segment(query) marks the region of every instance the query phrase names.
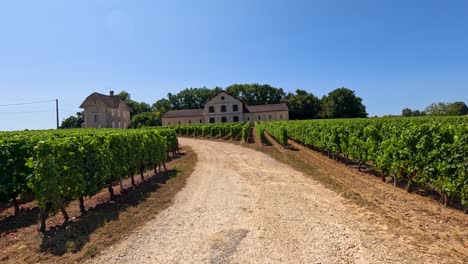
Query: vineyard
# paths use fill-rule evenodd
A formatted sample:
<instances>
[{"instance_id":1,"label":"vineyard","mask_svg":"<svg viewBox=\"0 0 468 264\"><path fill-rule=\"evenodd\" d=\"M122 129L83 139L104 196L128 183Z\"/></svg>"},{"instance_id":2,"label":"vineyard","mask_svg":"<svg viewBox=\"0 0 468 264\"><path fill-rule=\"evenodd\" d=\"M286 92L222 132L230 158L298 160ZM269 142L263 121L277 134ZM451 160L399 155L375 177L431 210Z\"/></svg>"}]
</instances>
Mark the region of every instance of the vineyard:
<instances>
[{"instance_id":1,"label":"vineyard","mask_svg":"<svg viewBox=\"0 0 468 264\"><path fill-rule=\"evenodd\" d=\"M165 164L169 152L175 152L178 147L178 141L174 130L149 128L148 129L130 130L105 129L42 131L8 132L0 132L0 202L6 203L11 201L15 208L15 215L19 210L17 198L24 195L32 195L40 208L40 231L46 230L45 221L49 213L60 210L67 222L68 216L64 205L69 201L79 199L80 210L84 212L84 197L91 197L107 186L112 199L114 197L113 184L119 182L122 187L122 179L130 177L134 185L134 174L139 172L143 180L143 172L147 169L160 170Z\"/></svg>"},{"instance_id":2,"label":"vineyard","mask_svg":"<svg viewBox=\"0 0 468 264\"><path fill-rule=\"evenodd\" d=\"M218 137L225 139L241 139L246 142L250 133L250 125L249 121L244 123L232 123L212 124L190 125L183 125L173 126L177 134L182 136L209 137L213 138Z\"/></svg>"},{"instance_id":3,"label":"vineyard","mask_svg":"<svg viewBox=\"0 0 468 264\"><path fill-rule=\"evenodd\" d=\"M443 198L445 205L450 200L460 200L466 213L468 206L468 117L425 117L423 118L387 118L323 120L282 121L256 123L255 127L258 133L262 138L264 130L284 146L288 145L286 140L291 139L301 144L326 154L333 159L343 159L347 164L352 160L357 162L359 171L364 164L372 166L378 170L384 181L386 176L393 176L395 186L400 181L405 182L408 192L414 187L435 191Z\"/></svg>"}]
</instances>

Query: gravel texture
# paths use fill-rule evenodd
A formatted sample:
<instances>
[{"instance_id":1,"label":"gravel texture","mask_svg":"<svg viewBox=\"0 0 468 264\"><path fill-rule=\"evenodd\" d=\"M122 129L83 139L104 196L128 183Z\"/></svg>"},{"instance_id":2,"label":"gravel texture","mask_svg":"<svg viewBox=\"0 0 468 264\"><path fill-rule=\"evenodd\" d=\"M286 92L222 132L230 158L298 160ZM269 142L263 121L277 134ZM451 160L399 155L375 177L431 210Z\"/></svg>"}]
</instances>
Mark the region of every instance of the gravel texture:
<instances>
[{"instance_id":1,"label":"gravel texture","mask_svg":"<svg viewBox=\"0 0 468 264\"><path fill-rule=\"evenodd\" d=\"M394 234L380 221L379 217L354 204L299 172L258 151L233 144L203 140L181 138L180 143L191 147L198 154L198 163L186 186L176 197L173 204L127 238L90 261L96 263L295 263L447 263L444 259L418 249L418 244L413 237Z\"/></svg>"}]
</instances>

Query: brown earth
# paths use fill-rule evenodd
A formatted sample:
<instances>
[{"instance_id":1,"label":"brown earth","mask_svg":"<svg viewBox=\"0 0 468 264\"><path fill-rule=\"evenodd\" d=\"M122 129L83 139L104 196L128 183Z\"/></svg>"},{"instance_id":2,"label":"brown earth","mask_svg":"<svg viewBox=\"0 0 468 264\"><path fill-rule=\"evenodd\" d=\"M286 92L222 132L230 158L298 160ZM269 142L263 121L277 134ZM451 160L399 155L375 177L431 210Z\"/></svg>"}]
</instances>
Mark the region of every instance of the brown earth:
<instances>
[{"instance_id":1,"label":"brown earth","mask_svg":"<svg viewBox=\"0 0 468 264\"><path fill-rule=\"evenodd\" d=\"M459 211L441 206L430 198L408 193L383 182L378 178L359 172L299 146L291 147L285 150L273 146L243 145L197 139L181 138L181 143L194 149L198 156L199 160L185 188L176 196L173 204L150 221L138 231L93 259L94 263L326 263L466 263L468 252L466 244L468 217Z\"/></svg>"}]
</instances>

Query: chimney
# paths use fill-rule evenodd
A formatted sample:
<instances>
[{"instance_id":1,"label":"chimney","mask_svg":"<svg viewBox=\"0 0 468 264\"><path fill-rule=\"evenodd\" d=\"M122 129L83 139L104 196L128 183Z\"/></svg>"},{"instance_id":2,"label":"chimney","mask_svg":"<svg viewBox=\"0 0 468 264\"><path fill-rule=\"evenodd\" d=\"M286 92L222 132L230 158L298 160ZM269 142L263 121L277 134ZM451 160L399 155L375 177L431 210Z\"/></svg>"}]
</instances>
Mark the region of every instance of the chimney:
<instances>
[{"instance_id":1,"label":"chimney","mask_svg":"<svg viewBox=\"0 0 468 264\"><path fill-rule=\"evenodd\" d=\"M114 91L110 91L110 96L114 96Z\"/></svg>"}]
</instances>

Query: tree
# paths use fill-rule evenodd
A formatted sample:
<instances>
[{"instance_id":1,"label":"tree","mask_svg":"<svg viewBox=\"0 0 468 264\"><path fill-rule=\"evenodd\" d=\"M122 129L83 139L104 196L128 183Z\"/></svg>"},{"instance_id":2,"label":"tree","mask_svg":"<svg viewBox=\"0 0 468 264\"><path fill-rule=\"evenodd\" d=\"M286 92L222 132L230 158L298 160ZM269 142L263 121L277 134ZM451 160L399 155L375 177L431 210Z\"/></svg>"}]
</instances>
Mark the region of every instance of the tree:
<instances>
[{"instance_id":1,"label":"tree","mask_svg":"<svg viewBox=\"0 0 468 264\"><path fill-rule=\"evenodd\" d=\"M161 124L161 116L162 116L160 112L143 112L145 113L140 113L133 116L131 120L131 125L129 125L133 128L138 128L152 126L160 126Z\"/></svg>"},{"instance_id":2,"label":"tree","mask_svg":"<svg viewBox=\"0 0 468 264\"><path fill-rule=\"evenodd\" d=\"M60 127L58 127L62 129L69 128L81 128L81 126L84 122L84 113L82 112L78 112L77 111L76 116L71 116L63 120Z\"/></svg>"},{"instance_id":3,"label":"tree","mask_svg":"<svg viewBox=\"0 0 468 264\"><path fill-rule=\"evenodd\" d=\"M131 96L127 91L124 90L122 91L117 95L124 101L127 102L131 100Z\"/></svg>"},{"instance_id":4,"label":"tree","mask_svg":"<svg viewBox=\"0 0 468 264\"><path fill-rule=\"evenodd\" d=\"M464 102L458 101L459 102L454 102L450 104L448 104L448 115L467 115L468 113L468 108L466 104Z\"/></svg>"},{"instance_id":5,"label":"tree","mask_svg":"<svg viewBox=\"0 0 468 264\"><path fill-rule=\"evenodd\" d=\"M130 118L138 114L151 111L151 106L148 104L144 102L138 102L131 99L131 95L123 89L118 95L128 106L130 109Z\"/></svg>"},{"instance_id":6,"label":"tree","mask_svg":"<svg viewBox=\"0 0 468 264\"><path fill-rule=\"evenodd\" d=\"M251 84L234 84L226 87L226 91L242 99L246 104L251 105L271 104L280 103L285 96L285 94L282 88L273 87L267 84L261 85L257 83Z\"/></svg>"},{"instance_id":7,"label":"tree","mask_svg":"<svg viewBox=\"0 0 468 264\"><path fill-rule=\"evenodd\" d=\"M169 100L165 98L161 98L163 99L158 100L151 106L152 110L152 111L164 113L171 109L171 104Z\"/></svg>"},{"instance_id":8,"label":"tree","mask_svg":"<svg viewBox=\"0 0 468 264\"><path fill-rule=\"evenodd\" d=\"M325 118L348 118L363 117L367 117L366 107L362 103L362 99L356 96L354 91L350 90L346 88L342 87L334 90L327 95L322 98L322 109L321 116Z\"/></svg>"},{"instance_id":9,"label":"tree","mask_svg":"<svg viewBox=\"0 0 468 264\"><path fill-rule=\"evenodd\" d=\"M311 119L319 117L320 109L320 101L317 97L312 94L298 88L295 93L288 93L285 98L285 101L288 106L289 110L289 115L290 119Z\"/></svg>"},{"instance_id":10,"label":"tree","mask_svg":"<svg viewBox=\"0 0 468 264\"><path fill-rule=\"evenodd\" d=\"M204 87L202 88L187 88L183 90L176 94L168 93L168 98L170 105L170 109L178 110L187 109L199 109L203 108L203 104L210 98L222 90L218 87L211 89Z\"/></svg>"},{"instance_id":11,"label":"tree","mask_svg":"<svg viewBox=\"0 0 468 264\"><path fill-rule=\"evenodd\" d=\"M425 110L429 115L438 116L446 115L447 113L447 103L441 102L437 103L433 103L428 106Z\"/></svg>"},{"instance_id":12,"label":"tree","mask_svg":"<svg viewBox=\"0 0 468 264\"><path fill-rule=\"evenodd\" d=\"M403 117L418 116L423 116L427 114L423 111L415 110L414 111L408 108L404 108L402 111L402 115Z\"/></svg>"},{"instance_id":13,"label":"tree","mask_svg":"<svg viewBox=\"0 0 468 264\"><path fill-rule=\"evenodd\" d=\"M438 116L453 116L464 115L468 114L468 108L466 104L464 102L458 101L459 102L447 103L443 102L433 103L426 108L425 110L429 115Z\"/></svg>"}]
</instances>

